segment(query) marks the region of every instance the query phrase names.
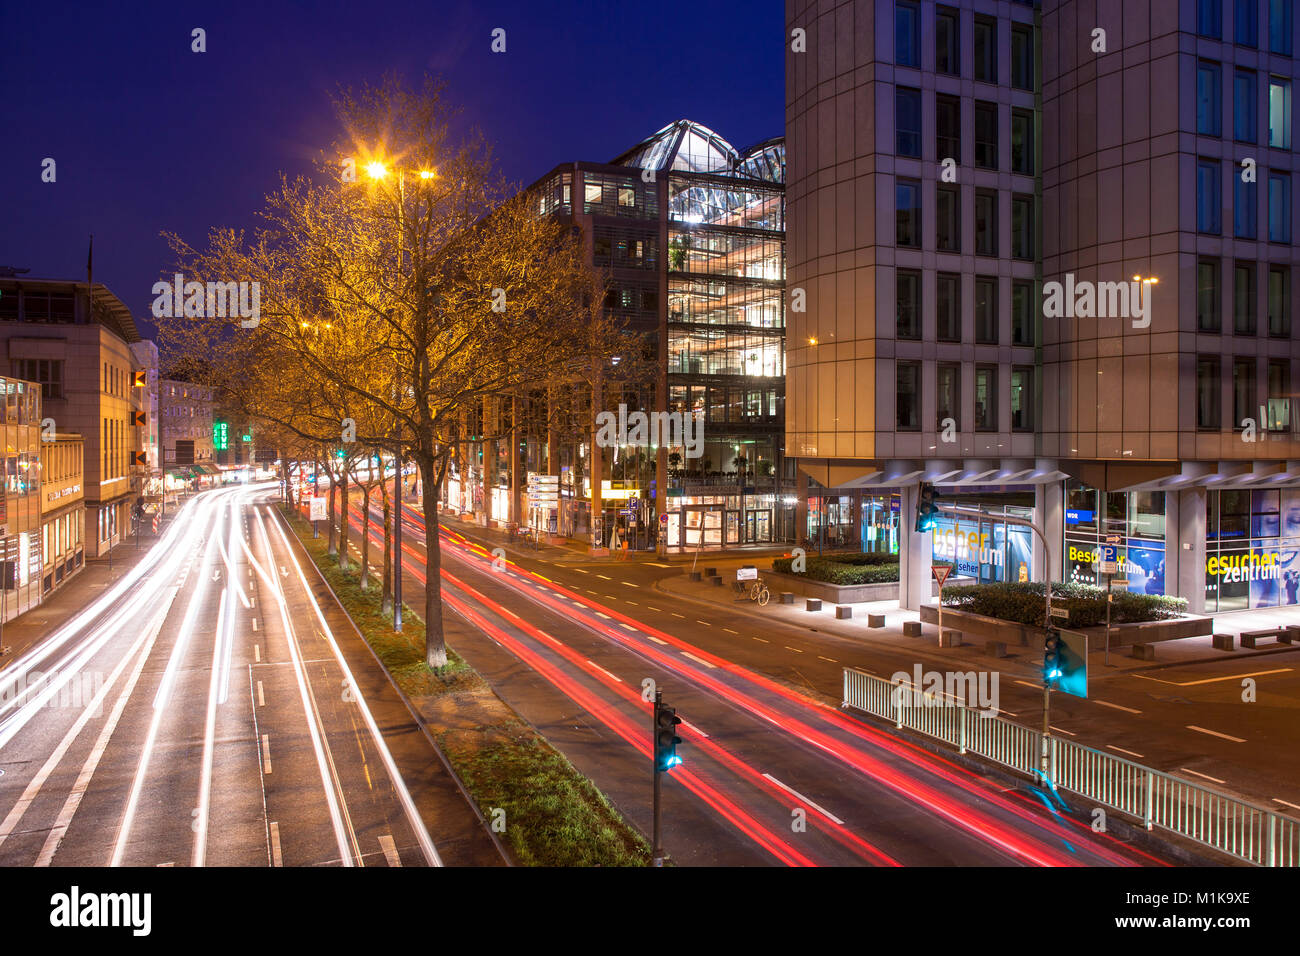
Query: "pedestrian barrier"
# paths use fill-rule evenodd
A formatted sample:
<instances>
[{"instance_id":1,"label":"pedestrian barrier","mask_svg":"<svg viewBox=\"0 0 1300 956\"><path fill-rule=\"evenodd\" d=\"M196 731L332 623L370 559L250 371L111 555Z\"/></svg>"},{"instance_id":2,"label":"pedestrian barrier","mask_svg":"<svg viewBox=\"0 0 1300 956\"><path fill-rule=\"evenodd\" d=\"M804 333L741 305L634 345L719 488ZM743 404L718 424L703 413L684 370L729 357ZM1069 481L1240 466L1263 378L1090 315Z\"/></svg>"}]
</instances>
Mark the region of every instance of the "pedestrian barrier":
<instances>
[{"instance_id":1,"label":"pedestrian barrier","mask_svg":"<svg viewBox=\"0 0 1300 956\"><path fill-rule=\"evenodd\" d=\"M1300 866L1300 820L1072 741L1048 736L1048 783L1136 819L1148 830L1160 828L1252 864L1264 866ZM951 744L960 752L978 755L1039 781L1043 733L918 689L905 682L896 684L851 668L844 668L843 705Z\"/></svg>"}]
</instances>

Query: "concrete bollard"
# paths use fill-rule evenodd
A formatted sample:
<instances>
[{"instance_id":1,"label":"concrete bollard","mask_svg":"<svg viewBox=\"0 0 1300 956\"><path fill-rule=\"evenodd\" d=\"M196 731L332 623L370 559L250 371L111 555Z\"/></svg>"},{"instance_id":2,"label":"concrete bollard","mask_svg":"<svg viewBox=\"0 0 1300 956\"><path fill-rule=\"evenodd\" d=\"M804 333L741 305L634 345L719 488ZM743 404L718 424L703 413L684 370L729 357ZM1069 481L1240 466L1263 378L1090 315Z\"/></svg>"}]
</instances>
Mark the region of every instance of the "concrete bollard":
<instances>
[{"instance_id":1,"label":"concrete bollard","mask_svg":"<svg viewBox=\"0 0 1300 956\"><path fill-rule=\"evenodd\" d=\"M867 624L868 628L883 628L885 625L885 615L881 614L868 614L867 619Z\"/></svg>"},{"instance_id":2,"label":"concrete bollard","mask_svg":"<svg viewBox=\"0 0 1300 956\"><path fill-rule=\"evenodd\" d=\"M1235 651L1235 635L1228 633L1216 633L1212 635L1212 646L1216 649L1226 651Z\"/></svg>"},{"instance_id":3,"label":"concrete bollard","mask_svg":"<svg viewBox=\"0 0 1300 956\"><path fill-rule=\"evenodd\" d=\"M1131 657L1141 660L1155 660L1155 647L1151 644L1134 644L1131 648Z\"/></svg>"},{"instance_id":4,"label":"concrete bollard","mask_svg":"<svg viewBox=\"0 0 1300 956\"><path fill-rule=\"evenodd\" d=\"M689 571L689 580L693 582L699 582L702 580L702 576L701 572L697 571Z\"/></svg>"},{"instance_id":5,"label":"concrete bollard","mask_svg":"<svg viewBox=\"0 0 1300 956\"><path fill-rule=\"evenodd\" d=\"M780 603L784 605L794 605L796 595L792 592L781 592L780 597Z\"/></svg>"},{"instance_id":6,"label":"concrete bollard","mask_svg":"<svg viewBox=\"0 0 1300 956\"><path fill-rule=\"evenodd\" d=\"M835 615L837 619L851 619L853 615L853 609L849 606L836 606L835 611Z\"/></svg>"},{"instance_id":7,"label":"concrete bollard","mask_svg":"<svg viewBox=\"0 0 1300 956\"><path fill-rule=\"evenodd\" d=\"M950 629L944 629L940 635L939 640L939 646L949 648L962 646L962 632Z\"/></svg>"},{"instance_id":8,"label":"concrete bollard","mask_svg":"<svg viewBox=\"0 0 1300 956\"><path fill-rule=\"evenodd\" d=\"M822 608L822 599L808 598L806 601L806 610L810 612L820 611Z\"/></svg>"},{"instance_id":9,"label":"concrete bollard","mask_svg":"<svg viewBox=\"0 0 1300 956\"><path fill-rule=\"evenodd\" d=\"M913 637L922 637L922 624L918 621L907 621L903 623L903 630L904 636Z\"/></svg>"}]
</instances>

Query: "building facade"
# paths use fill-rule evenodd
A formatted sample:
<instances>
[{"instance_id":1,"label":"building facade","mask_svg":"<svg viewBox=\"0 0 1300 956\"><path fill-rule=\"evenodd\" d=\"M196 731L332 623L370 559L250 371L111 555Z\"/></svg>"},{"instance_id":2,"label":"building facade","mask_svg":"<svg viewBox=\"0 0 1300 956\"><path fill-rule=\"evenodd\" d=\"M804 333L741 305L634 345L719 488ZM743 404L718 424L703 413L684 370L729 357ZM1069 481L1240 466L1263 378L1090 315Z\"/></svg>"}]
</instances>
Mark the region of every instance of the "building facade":
<instances>
[{"instance_id":1,"label":"building facade","mask_svg":"<svg viewBox=\"0 0 1300 956\"><path fill-rule=\"evenodd\" d=\"M0 492L0 620L9 620L41 604L43 559L41 544L42 485L41 478L41 423L43 415L40 388L35 382L0 376L0 429L4 442L3 451L4 469L3 488Z\"/></svg>"},{"instance_id":2,"label":"building facade","mask_svg":"<svg viewBox=\"0 0 1300 956\"><path fill-rule=\"evenodd\" d=\"M16 375L33 374L44 392L44 415L53 420L56 431L80 434L85 440L84 487L87 525L86 552L88 557L103 555L129 533L131 509L139 493L140 477L133 459L139 444L133 404L135 359L129 346L141 340L128 308L102 284L0 275L0 334L4 339L9 370Z\"/></svg>"},{"instance_id":3,"label":"building facade","mask_svg":"<svg viewBox=\"0 0 1300 956\"><path fill-rule=\"evenodd\" d=\"M1299 572L1300 483L1294 414L1296 361L1291 140L1296 28L1288 0L1200 0L1105 7L1067 0L1021 3L866 0L838 4L787 0L787 34L803 30L804 48L786 45L790 290L807 294L807 313L790 312L788 447L798 461L806 527L844 529L854 545L898 551L902 564L901 602L912 608L929 598L931 558L956 558L959 572L982 579L1041 580L1049 569L1054 580L1099 581L1099 545L1118 535L1124 587L1185 597L1194 612L1295 602ZM943 498L1035 519L1047 544L993 518L918 535L912 528L918 483L933 482Z\"/></svg>"},{"instance_id":4,"label":"building facade","mask_svg":"<svg viewBox=\"0 0 1300 956\"><path fill-rule=\"evenodd\" d=\"M84 439L76 434L56 433L52 435L42 435L40 446L41 477L41 537L43 557L42 594L48 594L59 587L83 567L85 558Z\"/></svg>"},{"instance_id":5,"label":"building facade","mask_svg":"<svg viewBox=\"0 0 1300 956\"><path fill-rule=\"evenodd\" d=\"M215 463L214 438L213 391L211 387L177 379L164 379L159 380L159 397L161 421L160 433L164 467L168 492L185 488L195 489L209 485L220 472Z\"/></svg>"},{"instance_id":6,"label":"building facade","mask_svg":"<svg viewBox=\"0 0 1300 956\"><path fill-rule=\"evenodd\" d=\"M132 394L135 399L134 410L142 414L143 424L137 424L139 442L137 449L144 457L144 463L138 466L141 476L141 492L146 500L156 499L162 492L162 448L160 440L159 367L159 352L156 344L148 339L132 344L131 348L135 361L136 384Z\"/></svg>"}]
</instances>

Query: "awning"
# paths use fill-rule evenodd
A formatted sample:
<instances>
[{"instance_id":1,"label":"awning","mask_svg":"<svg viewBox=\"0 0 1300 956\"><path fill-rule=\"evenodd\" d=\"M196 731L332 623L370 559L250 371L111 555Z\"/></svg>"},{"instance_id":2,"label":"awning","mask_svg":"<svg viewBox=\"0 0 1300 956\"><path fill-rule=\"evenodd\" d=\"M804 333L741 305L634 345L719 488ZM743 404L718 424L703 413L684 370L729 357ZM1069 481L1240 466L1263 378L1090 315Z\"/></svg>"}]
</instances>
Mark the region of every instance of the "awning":
<instances>
[{"instance_id":1,"label":"awning","mask_svg":"<svg viewBox=\"0 0 1300 956\"><path fill-rule=\"evenodd\" d=\"M207 462L200 462L195 466L194 470L196 474L203 475L216 476L222 474L221 469L214 464Z\"/></svg>"}]
</instances>

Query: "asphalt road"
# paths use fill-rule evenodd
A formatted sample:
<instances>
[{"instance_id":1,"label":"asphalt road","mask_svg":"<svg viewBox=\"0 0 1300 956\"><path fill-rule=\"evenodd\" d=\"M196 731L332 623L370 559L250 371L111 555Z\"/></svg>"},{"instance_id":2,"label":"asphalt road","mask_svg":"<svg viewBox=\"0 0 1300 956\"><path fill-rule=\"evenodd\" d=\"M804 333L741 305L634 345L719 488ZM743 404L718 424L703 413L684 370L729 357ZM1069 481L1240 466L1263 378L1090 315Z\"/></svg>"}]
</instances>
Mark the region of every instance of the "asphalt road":
<instances>
[{"instance_id":1,"label":"asphalt road","mask_svg":"<svg viewBox=\"0 0 1300 956\"><path fill-rule=\"evenodd\" d=\"M495 846L400 697L332 601L325 586L256 488L240 486L208 492L187 503L149 555L79 614L0 672L0 864L106 866L267 865L411 866L501 862Z\"/></svg>"},{"instance_id":2,"label":"asphalt road","mask_svg":"<svg viewBox=\"0 0 1300 956\"><path fill-rule=\"evenodd\" d=\"M443 537L444 594L449 608L475 627L458 635L456 650L483 674L503 698L535 725L645 833L650 831L649 689L660 689L682 718L683 764L670 774L665 789L665 846L676 863L692 865L1141 865L1161 862L1052 813L1042 803L844 715L836 707L819 706L748 665L747 657L770 661L770 650L747 640L743 621L720 621L654 591L645 579L657 569L564 563L543 568L528 557L493 570L492 556L452 532ZM423 533L418 513L408 510L404 542L406 603L418 608L423 572ZM372 540L382 543L382 528L372 520ZM361 528L354 512L354 545Z\"/></svg>"}]
</instances>

